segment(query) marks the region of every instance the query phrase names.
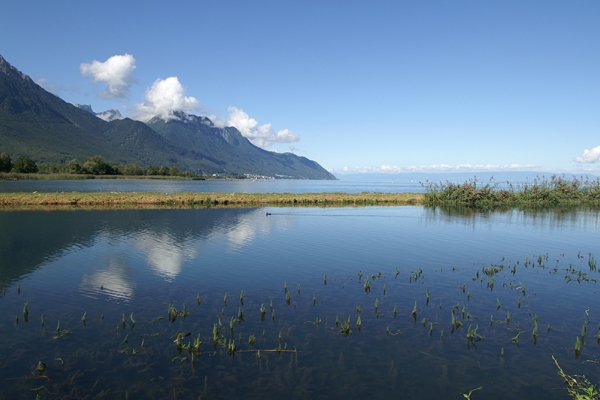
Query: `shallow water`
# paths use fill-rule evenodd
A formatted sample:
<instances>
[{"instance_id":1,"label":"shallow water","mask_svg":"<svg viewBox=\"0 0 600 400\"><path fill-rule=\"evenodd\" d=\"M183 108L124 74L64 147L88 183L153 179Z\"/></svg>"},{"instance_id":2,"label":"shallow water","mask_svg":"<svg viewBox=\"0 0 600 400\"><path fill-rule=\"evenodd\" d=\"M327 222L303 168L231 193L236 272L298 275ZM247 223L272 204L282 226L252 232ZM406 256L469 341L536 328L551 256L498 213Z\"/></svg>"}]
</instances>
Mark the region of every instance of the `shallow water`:
<instances>
[{"instance_id":1,"label":"shallow water","mask_svg":"<svg viewBox=\"0 0 600 400\"><path fill-rule=\"evenodd\" d=\"M566 398L566 391L550 356L554 355L568 373L584 373L593 383L600 380L598 365L581 361L598 358L600 347L597 340L600 311L596 280L600 274L590 269L590 253L599 252L600 215L597 211L473 213L411 207L373 207L365 208L297 208L12 212L0 213L0 248L0 398L79 398L87 396L102 398L281 398L392 398L464 398L461 394L482 386L471 398ZM176 347L174 334L186 333L183 346L201 334L201 355ZM213 345L213 327L220 322L222 339L235 340L237 351L231 356L226 348ZM170 304L192 313L169 322L167 310ZM573 347L586 322L587 331L579 359ZM342 335L335 318L342 322L350 317L352 335ZM452 329L452 311L465 326ZM469 326L483 337L467 341ZM44 373L35 372L39 360L47 364ZM268 352L280 346L297 352ZM533 337L534 317L538 317L537 339ZM229 328L241 309L244 318ZM257 338L254 347L247 343L251 334ZM267 310L263 321L259 310L262 303ZM359 333L356 324L359 314L363 325ZM28 305L27 322L22 311L26 301ZM255 351L262 350L260 364ZM363 289L368 279L372 290ZM416 317L411 315L416 300Z\"/></svg>"}]
</instances>

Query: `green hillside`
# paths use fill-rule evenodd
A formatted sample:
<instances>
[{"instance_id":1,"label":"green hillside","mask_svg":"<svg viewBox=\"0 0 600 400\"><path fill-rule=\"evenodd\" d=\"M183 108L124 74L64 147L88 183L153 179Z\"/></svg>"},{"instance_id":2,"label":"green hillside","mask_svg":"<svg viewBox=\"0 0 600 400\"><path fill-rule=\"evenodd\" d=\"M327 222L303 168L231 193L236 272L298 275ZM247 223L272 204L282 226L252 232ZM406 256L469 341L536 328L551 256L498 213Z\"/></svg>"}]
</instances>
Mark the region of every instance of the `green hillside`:
<instances>
[{"instance_id":1,"label":"green hillside","mask_svg":"<svg viewBox=\"0 0 600 400\"><path fill-rule=\"evenodd\" d=\"M171 142L184 148L203 149L202 157L206 157L221 166L226 173L249 173L261 175L276 175L304 179L336 179L317 163L306 158L297 156L291 153L276 153L263 150L254 145L234 127L216 128L208 118L189 115L182 113L175 113L176 119L165 120L155 117L146 124Z\"/></svg>"}]
</instances>

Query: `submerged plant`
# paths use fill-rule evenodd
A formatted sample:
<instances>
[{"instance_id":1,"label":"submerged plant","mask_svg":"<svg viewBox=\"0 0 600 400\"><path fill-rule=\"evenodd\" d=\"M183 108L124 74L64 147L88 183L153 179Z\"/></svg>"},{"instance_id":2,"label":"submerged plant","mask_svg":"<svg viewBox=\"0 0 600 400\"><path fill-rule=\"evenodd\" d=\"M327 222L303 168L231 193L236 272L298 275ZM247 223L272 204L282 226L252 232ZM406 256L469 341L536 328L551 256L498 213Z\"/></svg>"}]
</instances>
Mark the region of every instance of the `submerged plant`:
<instances>
[{"instance_id":1,"label":"submerged plant","mask_svg":"<svg viewBox=\"0 0 600 400\"><path fill-rule=\"evenodd\" d=\"M467 393L462 393L463 396L468 400L472 399L471 398L472 393L478 390L484 389L482 388L484 387L479 387L471 390Z\"/></svg>"},{"instance_id":2,"label":"submerged plant","mask_svg":"<svg viewBox=\"0 0 600 400\"><path fill-rule=\"evenodd\" d=\"M23 315L25 322L28 322L28 302L26 301L23 308Z\"/></svg>"},{"instance_id":3,"label":"submerged plant","mask_svg":"<svg viewBox=\"0 0 600 400\"><path fill-rule=\"evenodd\" d=\"M343 322L341 328L339 332L342 334L346 335L344 336L352 335L352 332L350 328L351 319L349 315L348 319Z\"/></svg>"},{"instance_id":4,"label":"submerged plant","mask_svg":"<svg viewBox=\"0 0 600 400\"><path fill-rule=\"evenodd\" d=\"M553 355L552 357L559 371L558 373L562 378L567 387L567 391L570 397L577 399L587 400L600 399L600 393L598 390L597 386L592 383L583 375L573 375L575 376L568 375L563 371L555 357Z\"/></svg>"}]
</instances>

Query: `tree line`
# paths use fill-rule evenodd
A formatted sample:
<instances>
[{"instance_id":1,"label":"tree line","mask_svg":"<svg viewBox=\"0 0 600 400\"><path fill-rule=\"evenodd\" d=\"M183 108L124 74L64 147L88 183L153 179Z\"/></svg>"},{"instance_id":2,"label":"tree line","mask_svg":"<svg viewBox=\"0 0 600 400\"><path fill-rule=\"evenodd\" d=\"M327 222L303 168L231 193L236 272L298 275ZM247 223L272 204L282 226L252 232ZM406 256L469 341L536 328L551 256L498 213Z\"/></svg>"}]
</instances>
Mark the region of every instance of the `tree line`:
<instances>
[{"instance_id":1,"label":"tree line","mask_svg":"<svg viewBox=\"0 0 600 400\"><path fill-rule=\"evenodd\" d=\"M113 165L104 160L102 156L98 155L92 156L80 163L77 159L73 159L66 163L40 163L39 165L26 155L20 156L13 162L9 154L4 153L0 153L0 172L31 173L43 173L47 174L56 173L95 175L159 176L195 177L196 174L181 171L176 165L170 167L162 166L151 166L144 168L135 164L117 165Z\"/></svg>"}]
</instances>

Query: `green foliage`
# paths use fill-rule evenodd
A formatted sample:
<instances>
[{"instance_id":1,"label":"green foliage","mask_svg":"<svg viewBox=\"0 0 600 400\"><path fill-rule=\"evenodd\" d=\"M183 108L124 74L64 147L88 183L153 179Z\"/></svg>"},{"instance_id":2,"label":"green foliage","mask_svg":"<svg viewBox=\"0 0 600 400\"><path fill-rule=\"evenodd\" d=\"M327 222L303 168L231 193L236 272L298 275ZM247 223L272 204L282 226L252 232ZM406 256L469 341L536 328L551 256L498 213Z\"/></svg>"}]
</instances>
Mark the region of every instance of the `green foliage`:
<instances>
[{"instance_id":1,"label":"green foliage","mask_svg":"<svg viewBox=\"0 0 600 400\"><path fill-rule=\"evenodd\" d=\"M38 173L38 166L29 156L23 155L18 158L15 162L13 167L13 171L19 173Z\"/></svg>"},{"instance_id":2,"label":"green foliage","mask_svg":"<svg viewBox=\"0 0 600 400\"><path fill-rule=\"evenodd\" d=\"M169 170L169 175L172 176L181 176L182 174L181 170L176 166L174 164Z\"/></svg>"},{"instance_id":3,"label":"green foliage","mask_svg":"<svg viewBox=\"0 0 600 400\"><path fill-rule=\"evenodd\" d=\"M102 156L97 155L89 158L85 160L81 166L82 173L86 174L99 175L115 175L115 169L108 163L104 160Z\"/></svg>"},{"instance_id":4,"label":"green foliage","mask_svg":"<svg viewBox=\"0 0 600 400\"><path fill-rule=\"evenodd\" d=\"M68 163L67 168L67 172L73 174L78 174L82 173L82 167L80 163L75 159L73 159Z\"/></svg>"},{"instance_id":5,"label":"green foliage","mask_svg":"<svg viewBox=\"0 0 600 400\"><path fill-rule=\"evenodd\" d=\"M0 152L0 172L10 172L13 166L12 161L10 155L3 153Z\"/></svg>"},{"instance_id":6,"label":"green foliage","mask_svg":"<svg viewBox=\"0 0 600 400\"><path fill-rule=\"evenodd\" d=\"M435 206L440 205L461 206L473 208L486 208L502 206L507 207L521 206L534 207L543 207L576 204L588 204L600 202L600 179L593 180L574 177L570 179L560 176L553 175L550 179L544 178L537 178L531 183L525 183L521 185L515 185L508 183L506 188L499 188L499 184L491 180L483 185L475 178L459 185L450 182L430 183L424 184L426 191L423 202L426 206Z\"/></svg>"},{"instance_id":7,"label":"green foliage","mask_svg":"<svg viewBox=\"0 0 600 400\"><path fill-rule=\"evenodd\" d=\"M569 375L565 373L554 356L552 358L559 371L558 374L563 378L564 382L567 386L567 391L570 397L581 400L587 400L600 399L600 392L597 387L597 386L590 382L585 376L573 375Z\"/></svg>"},{"instance_id":8,"label":"green foliage","mask_svg":"<svg viewBox=\"0 0 600 400\"><path fill-rule=\"evenodd\" d=\"M144 173L144 169L135 164L131 163L133 164L128 164L120 168L119 167L119 171L124 175L131 176L140 176L146 174Z\"/></svg>"}]
</instances>

